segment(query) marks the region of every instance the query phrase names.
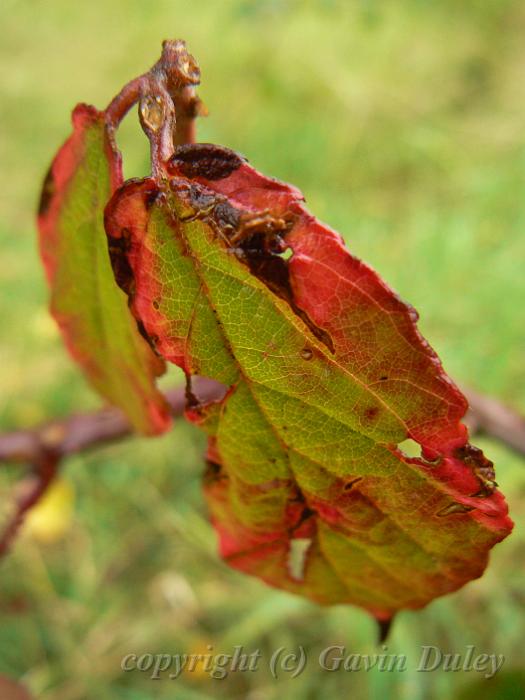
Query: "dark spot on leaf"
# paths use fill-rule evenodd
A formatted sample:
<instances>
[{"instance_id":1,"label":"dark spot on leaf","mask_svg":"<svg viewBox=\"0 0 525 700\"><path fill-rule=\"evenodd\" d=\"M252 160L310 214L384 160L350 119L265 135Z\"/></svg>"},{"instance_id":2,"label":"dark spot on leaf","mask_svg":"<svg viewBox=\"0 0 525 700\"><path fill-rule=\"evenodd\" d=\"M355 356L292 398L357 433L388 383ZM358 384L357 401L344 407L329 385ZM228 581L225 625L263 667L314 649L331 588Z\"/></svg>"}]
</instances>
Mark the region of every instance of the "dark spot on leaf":
<instances>
[{"instance_id":1,"label":"dark spot on leaf","mask_svg":"<svg viewBox=\"0 0 525 700\"><path fill-rule=\"evenodd\" d=\"M227 474L225 473L220 464L211 460L206 460L206 465L205 470L203 475L203 479L205 484L211 484L214 482L221 480L227 480L228 478Z\"/></svg>"},{"instance_id":2,"label":"dark spot on leaf","mask_svg":"<svg viewBox=\"0 0 525 700\"><path fill-rule=\"evenodd\" d=\"M150 190L146 193L144 198L145 202L146 209L150 209L161 196L160 190L156 188Z\"/></svg>"},{"instance_id":3,"label":"dark spot on leaf","mask_svg":"<svg viewBox=\"0 0 525 700\"><path fill-rule=\"evenodd\" d=\"M282 488L290 489L293 488L293 484L292 480L288 479L277 478L258 484L255 488L262 493L271 493L275 491L275 489Z\"/></svg>"},{"instance_id":4,"label":"dark spot on leaf","mask_svg":"<svg viewBox=\"0 0 525 700\"><path fill-rule=\"evenodd\" d=\"M384 375L379 378L380 381L386 381L388 378L388 376Z\"/></svg>"},{"instance_id":5,"label":"dark spot on leaf","mask_svg":"<svg viewBox=\"0 0 525 700\"><path fill-rule=\"evenodd\" d=\"M362 477L357 477L349 481L344 484L343 489L345 491L349 491L353 488L355 484L362 480Z\"/></svg>"},{"instance_id":6,"label":"dark spot on leaf","mask_svg":"<svg viewBox=\"0 0 525 700\"><path fill-rule=\"evenodd\" d=\"M157 310L160 308L160 303L156 298L152 303L153 308Z\"/></svg>"},{"instance_id":7,"label":"dark spot on leaf","mask_svg":"<svg viewBox=\"0 0 525 700\"><path fill-rule=\"evenodd\" d=\"M300 352L301 358L307 361L313 358L313 351L309 348L308 347L304 347Z\"/></svg>"},{"instance_id":8,"label":"dark spot on leaf","mask_svg":"<svg viewBox=\"0 0 525 700\"><path fill-rule=\"evenodd\" d=\"M52 171L52 167L50 167L47 173L43 183L39 204L38 211L39 216L44 216L48 210L51 200L54 195L56 190L55 183Z\"/></svg>"},{"instance_id":9,"label":"dark spot on leaf","mask_svg":"<svg viewBox=\"0 0 525 700\"><path fill-rule=\"evenodd\" d=\"M186 144L177 147L174 154L168 163L168 171L173 174L179 173L189 178L204 178L210 180L218 180L227 177L242 165L245 160L232 150L212 144Z\"/></svg>"},{"instance_id":10,"label":"dark spot on leaf","mask_svg":"<svg viewBox=\"0 0 525 700\"><path fill-rule=\"evenodd\" d=\"M131 232L126 228L122 228L120 237L116 238L112 237L108 239L108 249L115 279L119 287L128 295L129 301L132 300L135 290L135 281L133 272L130 264L127 255L131 247Z\"/></svg>"},{"instance_id":11,"label":"dark spot on leaf","mask_svg":"<svg viewBox=\"0 0 525 700\"><path fill-rule=\"evenodd\" d=\"M376 418L379 412L379 408L377 406L373 406L366 409L364 414L366 419L370 421Z\"/></svg>"},{"instance_id":12,"label":"dark spot on leaf","mask_svg":"<svg viewBox=\"0 0 525 700\"><path fill-rule=\"evenodd\" d=\"M214 474L218 474L221 470L222 469L221 465L216 462L214 462L210 460L206 460L206 467L210 472Z\"/></svg>"},{"instance_id":13,"label":"dark spot on leaf","mask_svg":"<svg viewBox=\"0 0 525 700\"><path fill-rule=\"evenodd\" d=\"M474 510L473 507L464 504L453 502L446 506L436 513L437 517L442 517L454 514L463 514Z\"/></svg>"},{"instance_id":14,"label":"dark spot on leaf","mask_svg":"<svg viewBox=\"0 0 525 700\"><path fill-rule=\"evenodd\" d=\"M315 515L316 513L314 510L307 506L305 506L302 511L300 517L298 521L295 525L295 528L299 527L302 524L309 518Z\"/></svg>"}]
</instances>

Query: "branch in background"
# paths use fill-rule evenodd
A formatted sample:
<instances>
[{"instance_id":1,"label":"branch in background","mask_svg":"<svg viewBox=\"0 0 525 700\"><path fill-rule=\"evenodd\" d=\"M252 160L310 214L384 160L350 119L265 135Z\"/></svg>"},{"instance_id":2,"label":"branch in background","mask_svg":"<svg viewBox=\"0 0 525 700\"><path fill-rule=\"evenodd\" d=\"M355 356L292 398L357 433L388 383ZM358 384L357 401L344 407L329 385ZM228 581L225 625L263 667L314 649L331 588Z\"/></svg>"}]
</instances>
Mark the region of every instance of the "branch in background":
<instances>
[{"instance_id":1,"label":"branch in background","mask_svg":"<svg viewBox=\"0 0 525 700\"><path fill-rule=\"evenodd\" d=\"M12 463L39 464L50 452L59 459L130 436L133 432L128 421L120 410L112 407L88 413L75 415L48 423L34 429L22 430L0 435L0 462ZM211 380L194 377L191 389L199 401L206 402L221 399L224 395L224 386ZM182 416L186 402L186 388L182 386L171 389L166 395L173 417Z\"/></svg>"},{"instance_id":2,"label":"branch in background","mask_svg":"<svg viewBox=\"0 0 525 700\"><path fill-rule=\"evenodd\" d=\"M107 408L95 412L80 414L54 421L37 428L17 431L0 435L0 463L19 463L32 465L31 473L17 487L18 497L13 514L0 535L0 557L6 553L19 529L27 512L42 498L57 472L63 458L133 435L132 427L119 409ZM471 406L465 420L472 434L484 434L497 439L520 454L525 455L525 418L512 409L492 398L480 395L470 390L464 390ZM177 387L167 392L166 397L174 417L183 415L187 399L204 403L224 398L225 386L208 379L194 377L189 394L186 387Z\"/></svg>"},{"instance_id":3,"label":"branch in background","mask_svg":"<svg viewBox=\"0 0 525 700\"><path fill-rule=\"evenodd\" d=\"M494 398L479 394L469 389L462 388L469 402L470 408L465 421L473 434L485 434L500 441L521 455L525 455L525 418L516 411Z\"/></svg>"},{"instance_id":4,"label":"branch in background","mask_svg":"<svg viewBox=\"0 0 525 700\"><path fill-rule=\"evenodd\" d=\"M71 416L61 420L57 420L31 430L22 430L0 435L0 462L30 464L30 472L16 485L13 510L0 532L0 558L8 552L29 510L41 500L58 472L63 458L132 435L133 431L129 423L120 410L113 408L108 408L93 412ZM174 416L181 416L184 411L187 399L203 403L223 399L225 387L217 382L202 378L193 378L191 387L177 387L166 393L166 397Z\"/></svg>"},{"instance_id":5,"label":"branch in background","mask_svg":"<svg viewBox=\"0 0 525 700\"><path fill-rule=\"evenodd\" d=\"M196 95L194 87L186 87L173 97L174 101L176 117L176 122L175 131L173 135L173 142L175 146L196 142L196 130L195 119L199 116L203 117L207 116L208 112L204 104Z\"/></svg>"},{"instance_id":6,"label":"branch in background","mask_svg":"<svg viewBox=\"0 0 525 700\"><path fill-rule=\"evenodd\" d=\"M28 511L43 497L56 475L59 465L59 459L50 451L46 453L42 451L38 463L33 464L33 473L17 484L13 515L9 518L0 536L0 558L7 553L23 522Z\"/></svg>"},{"instance_id":7,"label":"branch in background","mask_svg":"<svg viewBox=\"0 0 525 700\"><path fill-rule=\"evenodd\" d=\"M36 428L0 434L0 463L21 463L38 465L51 454L59 460L67 456L85 451L130 436L133 432L129 423L120 410L113 408L106 408L94 412L75 415L48 423ZM497 400L472 391L463 389L470 403L470 409L465 420L472 434L484 434L497 439L520 454L525 455L525 418L515 411ZM224 393L224 386L211 380L195 377L192 386L192 392L196 394L199 401L205 402L222 399ZM181 386L170 390L166 395L173 417L182 416L186 401L186 388Z\"/></svg>"}]
</instances>

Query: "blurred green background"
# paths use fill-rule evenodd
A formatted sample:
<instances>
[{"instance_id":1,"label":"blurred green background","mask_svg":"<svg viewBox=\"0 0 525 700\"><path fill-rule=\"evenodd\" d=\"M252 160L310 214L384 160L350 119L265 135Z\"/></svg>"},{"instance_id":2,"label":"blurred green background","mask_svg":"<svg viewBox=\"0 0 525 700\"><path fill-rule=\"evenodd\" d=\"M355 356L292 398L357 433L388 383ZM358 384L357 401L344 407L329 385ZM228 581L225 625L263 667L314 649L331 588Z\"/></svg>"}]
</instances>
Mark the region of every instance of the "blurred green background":
<instances>
[{"instance_id":1,"label":"blurred green background","mask_svg":"<svg viewBox=\"0 0 525 700\"><path fill-rule=\"evenodd\" d=\"M34 213L41 181L54 152L69 132L69 111L78 100L104 107L123 84L157 60L162 38L185 37L203 72L202 96L211 114L199 123L199 140L225 144L244 153L258 169L300 186L313 213L342 232L351 250L374 266L421 314L420 327L456 381L498 397L525 412L524 382L525 224L525 4L520 0L408 0L401 2L318 0L90 0L0 0L0 160L3 183L0 193L1 430L30 426L51 417L99 405L68 358L46 309L47 293L35 245ZM69 460L52 502L29 525L0 569L0 672L19 678L43 700L121 700L235 698L253 700L358 698L392 698L405 700L522 698L525 694L524 641L525 462L496 442L477 440L496 463L498 483L506 494L517 526L513 535L495 549L485 577L417 612L399 614L386 651L409 656L407 672L321 672L316 658L323 647L343 644L348 652L375 653L374 622L360 610L344 607L322 609L230 570L219 561L200 491L204 438L180 422L169 435L157 440L135 439ZM263 664L257 673L233 673L225 680L213 680L200 669L174 680L151 681L146 673L122 673L119 662L126 653L205 653L207 645L230 654L235 645L262 652L264 662L277 647L305 648L310 660L300 677L273 680ZM491 681L474 672L414 672L424 643L462 654L472 644L478 653L505 654L505 665ZM147 146L134 112L118 134L128 177L147 174ZM5 505L20 468L0 467L0 496Z\"/></svg>"}]
</instances>

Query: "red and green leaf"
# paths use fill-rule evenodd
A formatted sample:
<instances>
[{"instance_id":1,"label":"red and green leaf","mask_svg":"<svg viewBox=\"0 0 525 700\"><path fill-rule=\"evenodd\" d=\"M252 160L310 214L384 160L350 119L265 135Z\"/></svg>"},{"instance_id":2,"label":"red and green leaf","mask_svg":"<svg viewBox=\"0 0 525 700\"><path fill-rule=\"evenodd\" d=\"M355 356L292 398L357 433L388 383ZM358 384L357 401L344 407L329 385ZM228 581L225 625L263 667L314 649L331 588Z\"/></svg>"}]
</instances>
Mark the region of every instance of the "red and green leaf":
<instances>
[{"instance_id":1,"label":"red and green leaf","mask_svg":"<svg viewBox=\"0 0 525 700\"><path fill-rule=\"evenodd\" d=\"M106 123L104 114L87 105L80 105L73 111L73 132L55 157L43 187L38 220L41 252L51 290L51 312L59 326L68 349L83 369L88 381L104 398L124 411L136 430L149 434L161 432L169 426L170 418L165 401L155 386L155 377L163 372L164 364L153 352L138 330L136 321L129 310L126 296L115 282L108 251L108 244L103 223L104 206L115 189L122 184L121 160Z\"/></svg>"},{"instance_id":2,"label":"red and green leaf","mask_svg":"<svg viewBox=\"0 0 525 700\"><path fill-rule=\"evenodd\" d=\"M208 432L209 444L205 489L223 556L232 566L274 585L325 603L354 603L386 621L400 608L417 608L482 574L490 548L512 530L503 496L495 489L493 465L470 443L462 421L467 401L444 372L438 358L416 329L417 315L371 269L349 253L339 235L317 221L304 207L300 191L259 174L231 150L201 144L177 148L160 178L129 182L117 190L106 209L106 230L112 242L117 280L129 295L132 310L161 356L183 368L189 378L200 374L226 385L222 400L203 405L189 383L187 416ZM422 455L408 458L400 446L407 438L418 443Z\"/></svg>"}]
</instances>

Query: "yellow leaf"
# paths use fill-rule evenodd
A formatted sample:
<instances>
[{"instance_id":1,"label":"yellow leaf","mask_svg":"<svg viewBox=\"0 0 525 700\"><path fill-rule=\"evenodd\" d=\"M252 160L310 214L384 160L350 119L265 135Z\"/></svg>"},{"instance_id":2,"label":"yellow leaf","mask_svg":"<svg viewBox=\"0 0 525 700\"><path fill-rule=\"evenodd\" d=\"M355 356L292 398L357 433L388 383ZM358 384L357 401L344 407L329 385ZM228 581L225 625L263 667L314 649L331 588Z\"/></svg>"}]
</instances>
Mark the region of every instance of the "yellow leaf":
<instances>
[{"instance_id":1,"label":"yellow leaf","mask_svg":"<svg viewBox=\"0 0 525 700\"><path fill-rule=\"evenodd\" d=\"M51 543L60 539L70 527L74 509L74 499L75 495L72 483L64 478L56 478L43 498L28 514L25 524L24 532L37 541L45 543Z\"/></svg>"}]
</instances>

